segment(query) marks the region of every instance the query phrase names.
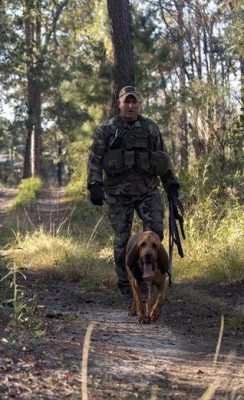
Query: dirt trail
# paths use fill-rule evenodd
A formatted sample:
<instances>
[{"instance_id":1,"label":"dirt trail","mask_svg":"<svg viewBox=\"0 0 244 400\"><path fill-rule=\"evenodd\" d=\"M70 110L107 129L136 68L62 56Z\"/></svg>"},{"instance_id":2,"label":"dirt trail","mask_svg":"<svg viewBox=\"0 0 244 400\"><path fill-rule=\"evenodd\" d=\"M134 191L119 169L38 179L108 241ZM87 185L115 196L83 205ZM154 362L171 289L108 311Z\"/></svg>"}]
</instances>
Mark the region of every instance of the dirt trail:
<instances>
[{"instance_id":1,"label":"dirt trail","mask_svg":"<svg viewBox=\"0 0 244 400\"><path fill-rule=\"evenodd\" d=\"M0 217L1 223L4 218L6 211L7 207L11 204L13 197L17 195L18 191L18 189L4 188L0 188Z\"/></svg>"},{"instance_id":2,"label":"dirt trail","mask_svg":"<svg viewBox=\"0 0 244 400\"><path fill-rule=\"evenodd\" d=\"M34 205L32 210L26 214L27 218L29 217L31 223L38 225L45 224L43 225L57 224L63 222L65 218L69 216L72 211L72 207L70 203L64 201L65 189L55 189L51 190L47 189L43 189L41 194L36 204ZM0 188L0 222L2 223L6 216L6 212L7 208L11 205L13 199L18 193L18 189L6 188Z\"/></svg>"},{"instance_id":3,"label":"dirt trail","mask_svg":"<svg viewBox=\"0 0 244 400\"><path fill-rule=\"evenodd\" d=\"M0 322L1 333L0 346L0 399L14 399L37 400L82 399L82 356L84 340L88 326L93 327L89 349L88 378L88 399L148 400L173 399L199 399L208 388L213 388L213 399L244 400L243 336L241 330L230 322L241 317L236 308L244 304L241 285L230 286L210 285L197 282L182 285L177 282L169 292L163 314L155 324L147 325L139 325L135 317L128 316L127 307L114 291L85 292L81 282L64 282L45 277L37 273L28 273L24 282L26 297L35 298L35 312L33 318L33 326L28 330L13 326L6 320ZM61 210L61 196L53 194L52 198L43 196L41 200L44 212L50 213L51 209ZM221 313L225 315L225 329L217 365L212 366L218 337Z\"/></svg>"}]
</instances>

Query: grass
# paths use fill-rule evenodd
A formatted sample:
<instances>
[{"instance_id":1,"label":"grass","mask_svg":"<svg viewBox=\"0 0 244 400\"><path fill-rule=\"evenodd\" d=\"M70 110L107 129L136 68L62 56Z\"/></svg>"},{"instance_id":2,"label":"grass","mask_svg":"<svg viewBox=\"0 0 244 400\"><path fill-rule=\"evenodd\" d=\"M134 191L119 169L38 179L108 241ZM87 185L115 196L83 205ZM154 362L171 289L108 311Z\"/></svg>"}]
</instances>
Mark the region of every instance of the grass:
<instances>
[{"instance_id":1,"label":"grass","mask_svg":"<svg viewBox=\"0 0 244 400\"><path fill-rule=\"evenodd\" d=\"M110 254L106 254L103 248L98 251L97 246L92 242L87 246L88 241L86 237L77 239L63 236L55 236L45 232L41 229L24 235L16 235L15 243L6 251L6 256L9 260L13 260L16 268L47 273L55 277L60 279L76 281L82 279L85 287L89 290L98 289L104 287L112 287L115 280Z\"/></svg>"},{"instance_id":2,"label":"grass","mask_svg":"<svg viewBox=\"0 0 244 400\"><path fill-rule=\"evenodd\" d=\"M9 273L9 271L6 265L3 265L5 264L1 262L0 267L0 312L4 304L8 302L9 298L10 300L12 296L11 289L10 284L11 286L10 277L11 276L6 277Z\"/></svg>"},{"instance_id":3,"label":"grass","mask_svg":"<svg viewBox=\"0 0 244 400\"><path fill-rule=\"evenodd\" d=\"M18 187L19 188L19 192L18 194L13 201L12 205L9 209L10 212L14 212L30 208L36 201L39 193L43 187L43 183L41 179L38 177L31 177L33 178L22 179Z\"/></svg>"},{"instance_id":4,"label":"grass","mask_svg":"<svg viewBox=\"0 0 244 400\"><path fill-rule=\"evenodd\" d=\"M58 228L53 232L46 232L41 228L33 231L33 226L30 232L16 233L14 240L12 239L7 252L7 259L13 261L18 269L25 269L49 273L61 279L72 280L82 279L86 288L91 289L105 287L114 287L116 279L113 264L112 240L113 236L108 220L106 207L101 210L91 206L89 202L82 200L72 214L68 232ZM208 200L190 209L185 218L185 228L187 240L182 242L186 258L180 259L175 248L173 263L173 276L174 280L181 282L197 279L215 282L233 282L242 280L244 276L244 250L243 245L244 217L241 205L227 205L217 215L215 205ZM71 224L80 228L72 230Z\"/></svg>"},{"instance_id":5,"label":"grass","mask_svg":"<svg viewBox=\"0 0 244 400\"><path fill-rule=\"evenodd\" d=\"M175 249L174 266L174 272L175 278L179 280L194 279L206 279L215 282L230 282L244 279L244 250L243 246L244 232L244 216L242 206L237 205L226 207L225 214L218 218L213 214L212 210L201 209L194 213L194 211L187 214L185 231L186 229L187 240L183 242L185 258L181 259L176 255L177 251Z\"/></svg>"},{"instance_id":6,"label":"grass","mask_svg":"<svg viewBox=\"0 0 244 400\"><path fill-rule=\"evenodd\" d=\"M227 316L226 320L226 324L227 328L233 331L234 333L243 332L244 326L244 316L239 314L240 315L237 315Z\"/></svg>"}]
</instances>

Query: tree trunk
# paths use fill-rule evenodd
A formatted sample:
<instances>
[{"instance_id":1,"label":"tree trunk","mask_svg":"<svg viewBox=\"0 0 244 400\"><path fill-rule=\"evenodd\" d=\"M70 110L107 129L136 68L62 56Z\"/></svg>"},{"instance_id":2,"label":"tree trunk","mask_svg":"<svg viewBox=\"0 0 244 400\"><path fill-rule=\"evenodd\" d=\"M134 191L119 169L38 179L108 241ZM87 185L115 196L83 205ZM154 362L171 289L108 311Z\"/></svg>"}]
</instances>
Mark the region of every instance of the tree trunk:
<instances>
[{"instance_id":1,"label":"tree trunk","mask_svg":"<svg viewBox=\"0 0 244 400\"><path fill-rule=\"evenodd\" d=\"M33 127L33 110L32 103L33 105L31 86L32 88L31 77L31 66L33 63L33 50L32 46L33 38L33 33L31 16L32 2L26 0L25 5L26 10L25 23L25 39L27 62L27 105L26 136L24 163L23 178L27 178L31 176L31 139Z\"/></svg>"},{"instance_id":2,"label":"tree trunk","mask_svg":"<svg viewBox=\"0 0 244 400\"><path fill-rule=\"evenodd\" d=\"M241 58L240 60L240 64L241 80L241 106L242 114L244 114L244 58Z\"/></svg>"},{"instance_id":3,"label":"tree trunk","mask_svg":"<svg viewBox=\"0 0 244 400\"><path fill-rule=\"evenodd\" d=\"M32 176L41 176L41 138L42 134L41 121L41 112L42 108L41 101L42 92L41 87L41 79L43 70L43 66L41 50L41 0L36 0L35 30L35 52L37 55L35 59L34 90L34 105L35 103L34 116L35 125L34 132L34 139L33 141L34 145L34 149L33 153L34 155Z\"/></svg>"},{"instance_id":4,"label":"tree trunk","mask_svg":"<svg viewBox=\"0 0 244 400\"><path fill-rule=\"evenodd\" d=\"M25 150L24 169L23 177L27 178L31 176L39 176L41 168L40 158L41 152L41 94L40 83L37 69L30 68L30 70L27 75L28 83L27 87L28 91L27 118L26 126L27 130Z\"/></svg>"},{"instance_id":5,"label":"tree trunk","mask_svg":"<svg viewBox=\"0 0 244 400\"><path fill-rule=\"evenodd\" d=\"M62 177L63 166L63 162L61 161L62 151L62 142L61 140L57 140L57 155L58 159L57 166L57 181L59 186L61 187L63 182Z\"/></svg>"},{"instance_id":6,"label":"tree trunk","mask_svg":"<svg viewBox=\"0 0 244 400\"><path fill-rule=\"evenodd\" d=\"M27 120L26 127L27 125L27 130L25 146L24 161L23 178L27 178L31 176L31 141L32 131L28 125L28 121Z\"/></svg>"},{"instance_id":7,"label":"tree trunk","mask_svg":"<svg viewBox=\"0 0 244 400\"><path fill-rule=\"evenodd\" d=\"M37 68L35 72L36 72L35 80L34 85L34 118L33 141L33 147L32 172L31 176L40 176L41 174L41 138L42 134L41 121L41 92L40 81L38 71L39 73L39 68Z\"/></svg>"},{"instance_id":8,"label":"tree trunk","mask_svg":"<svg viewBox=\"0 0 244 400\"><path fill-rule=\"evenodd\" d=\"M181 168L187 173L188 167L188 135L187 116L185 104L186 79L185 70L184 44L184 39L183 34L184 30L183 11L183 3L179 2L179 3L174 2L177 10L177 19L179 30L179 40L178 44L179 56L179 71L180 93L180 109L181 107L179 120L180 126L180 136L179 138L180 144Z\"/></svg>"},{"instance_id":9,"label":"tree trunk","mask_svg":"<svg viewBox=\"0 0 244 400\"><path fill-rule=\"evenodd\" d=\"M118 108L117 101L119 92L122 87L128 85L134 85L134 63L133 50L130 15L130 6L128 0L107 0L108 11L112 42L113 46L112 73L112 101L111 114L114 115L118 113Z\"/></svg>"},{"instance_id":10,"label":"tree trunk","mask_svg":"<svg viewBox=\"0 0 244 400\"><path fill-rule=\"evenodd\" d=\"M40 3L38 2L34 5L33 0L26 0L25 4L26 8L25 29L26 50L27 58L27 119L26 123L27 131L26 138L25 153L23 177L27 178L31 176L39 176L41 173L41 164L40 160L41 152L41 78L42 71L41 46L41 28L40 17L41 19Z\"/></svg>"}]
</instances>

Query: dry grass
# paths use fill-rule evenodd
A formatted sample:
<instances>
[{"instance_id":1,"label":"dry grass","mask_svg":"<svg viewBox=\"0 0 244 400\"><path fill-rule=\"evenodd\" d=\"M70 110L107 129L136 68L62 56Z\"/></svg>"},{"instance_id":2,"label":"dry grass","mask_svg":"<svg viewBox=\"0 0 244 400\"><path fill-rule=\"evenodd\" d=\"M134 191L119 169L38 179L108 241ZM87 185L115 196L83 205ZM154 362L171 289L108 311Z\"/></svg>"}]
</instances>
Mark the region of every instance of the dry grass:
<instances>
[{"instance_id":1,"label":"dry grass","mask_svg":"<svg viewBox=\"0 0 244 400\"><path fill-rule=\"evenodd\" d=\"M41 230L32 233L28 233L23 236L16 235L15 244L8 250L4 252L5 257L13 263L16 269L24 269L49 273L61 279L76 280L83 279L84 283L88 289L96 288L106 286L112 286L115 278L112 263L104 254L100 257L98 254L97 247L92 243L87 247L88 242L86 238L76 240L70 237L60 236L53 236Z\"/></svg>"},{"instance_id":2,"label":"dry grass","mask_svg":"<svg viewBox=\"0 0 244 400\"><path fill-rule=\"evenodd\" d=\"M84 215L82 214L83 206L79 208L79 216L70 222L68 231L58 228L54 231L48 233L41 229L21 234L17 233L14 240L6 254L7 258L12 260L16 268L50 272L61 278L73 280L83 279L87 286L91 288L98 285L113 287L115 280L115 275L113 263L112 234L106 216L106 209L99 213L93 213L94 206L90 211L90 203L84 202ZM229 282L243 280L244 252L243 244L244 218L241 206L226 208L225 216L217 219L208 207L189 213L186 217L186 232L187 240L182 242L185 256L182 260L178 255L175 247L173 262L173 279L179 281L184 281L192 279L201 279L219 282ZM77 226L78 222L83 231L78 231L78 236L71 235L71 225ZM167 236L164 242L167 248Z\"/></svg>"},{"instance_id":3,"label":"dry grass","mask_svg":"<svg viewBox=\"0 0 244 400\"><path fill-rule=\"evenodd\" d=\"M86 334L84 339L82 356L81 375L81 400L87 400L89 399L88 392L88 360L90 345L91 338L92 332L94 328L94 324L90 323L87 328Z\"/></svg>"},{"instance_id":4,"label":"dry grass","mask_svg":"<svg viewBox=\"0 0 244 400\"><path fill-rule=\"evenodd\" d=\"M244 235L244 214L241 206L236 206L227 210L224 218L217 220L213 214L207 217L203 211L201 216L188 215L186 219L186 230L187 240L183 242L185 258L181 259L175 249L174 266L174 275L177 280L196 279L196 278L219 282L224 281L224 282L239 281L244 278L244 249L243 245Z\"/></svg>"}]
</instances>

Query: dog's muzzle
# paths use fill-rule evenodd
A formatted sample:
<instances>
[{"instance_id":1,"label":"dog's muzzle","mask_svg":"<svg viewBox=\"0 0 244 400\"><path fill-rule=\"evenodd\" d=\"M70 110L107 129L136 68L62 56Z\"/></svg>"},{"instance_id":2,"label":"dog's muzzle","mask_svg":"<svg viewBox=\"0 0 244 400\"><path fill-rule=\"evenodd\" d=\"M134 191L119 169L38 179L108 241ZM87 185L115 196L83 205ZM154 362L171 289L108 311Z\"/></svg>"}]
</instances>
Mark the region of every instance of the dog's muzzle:
<instances>
[{"instance_id":1,"label":"dog's muzzle","mask_svg":"<svg viewBox=\"0 0 244 400\"><path fill-rule=\"evenodd\" d=\"M154 259L152 254L148 252L149 253L145 253L143 257L142 256L143 263L148 264L150 264L148 263L152 264Z\"/></svg>"}]
</instances>

